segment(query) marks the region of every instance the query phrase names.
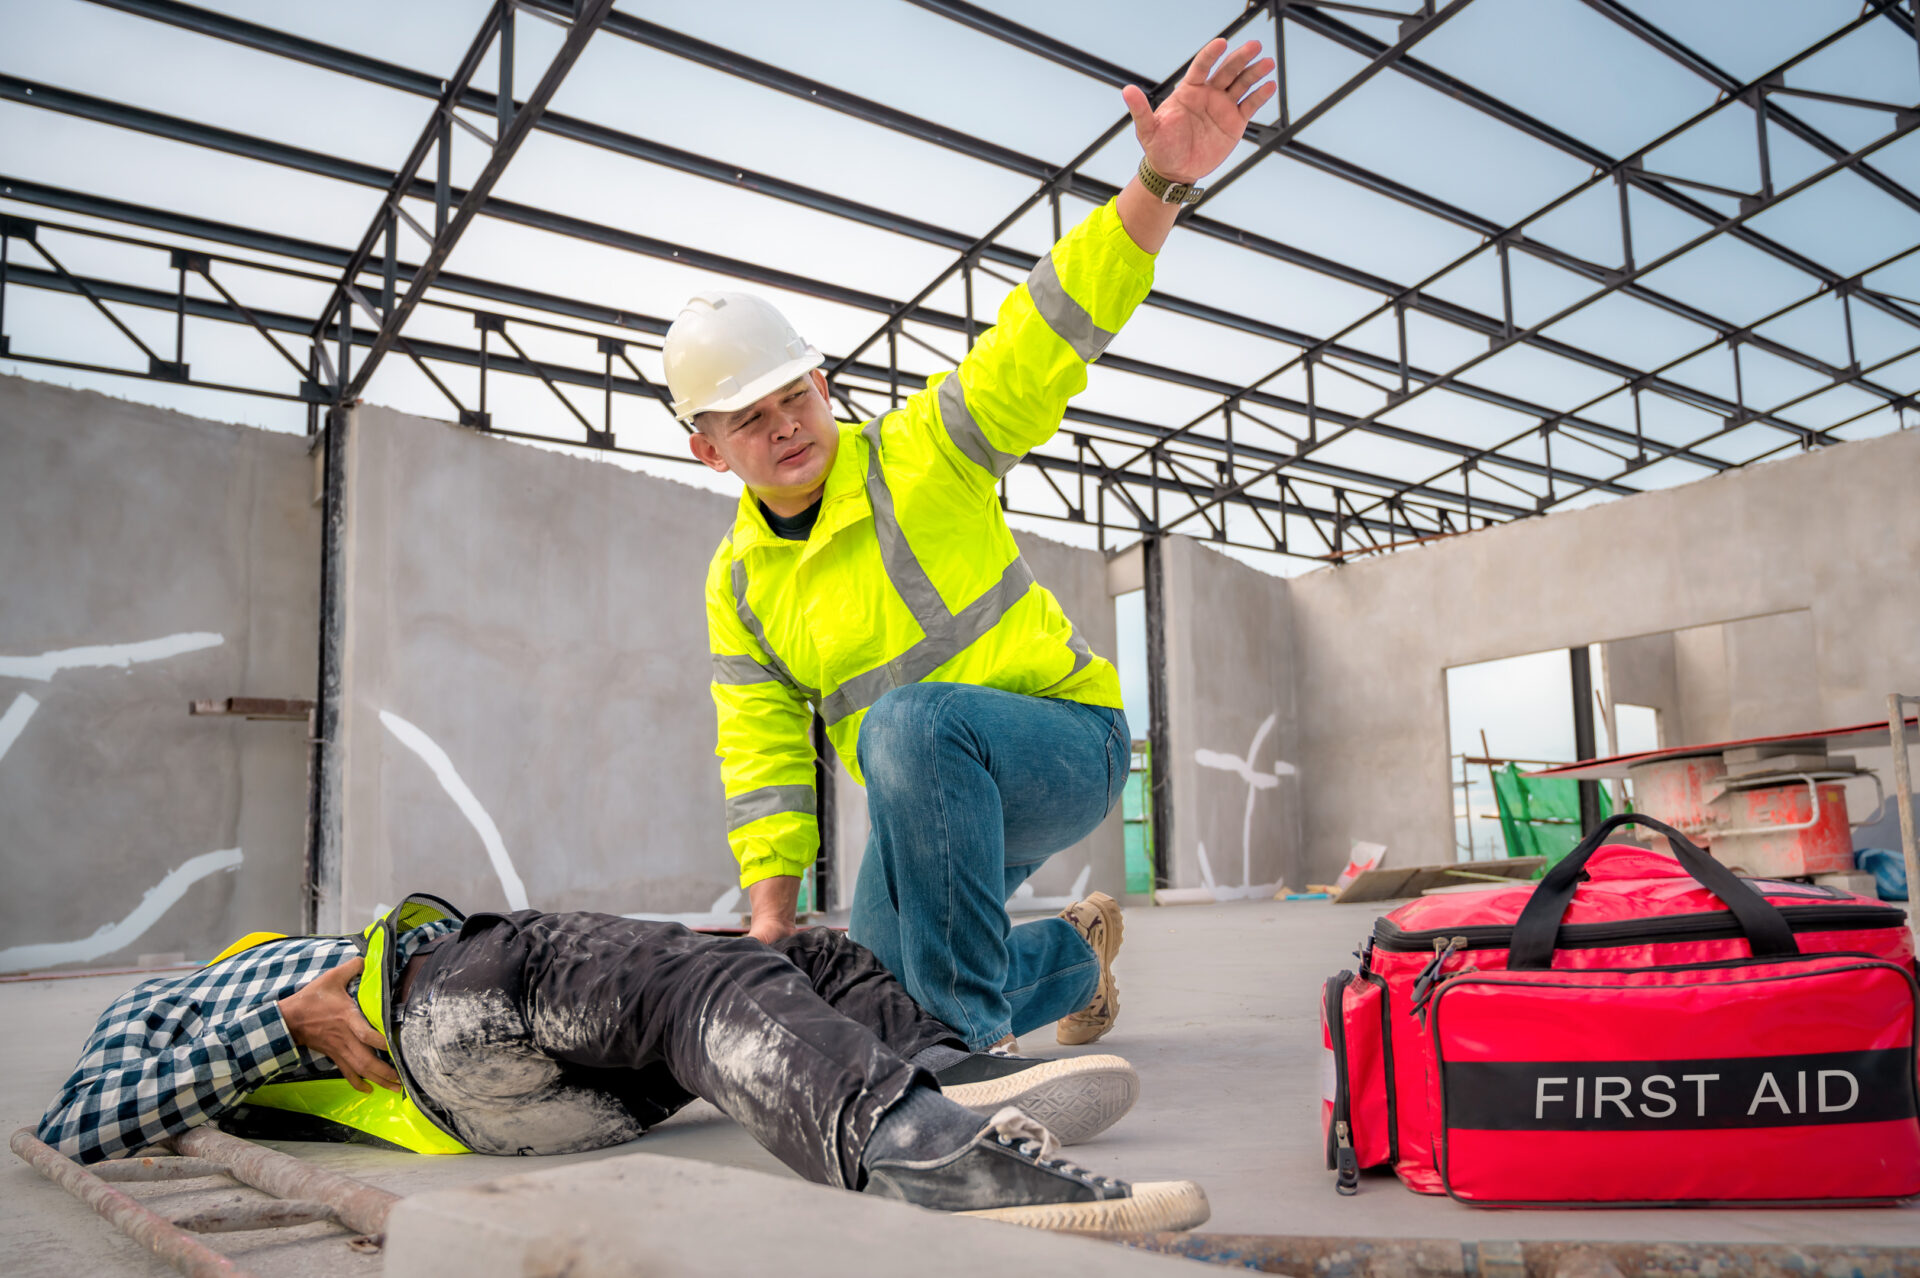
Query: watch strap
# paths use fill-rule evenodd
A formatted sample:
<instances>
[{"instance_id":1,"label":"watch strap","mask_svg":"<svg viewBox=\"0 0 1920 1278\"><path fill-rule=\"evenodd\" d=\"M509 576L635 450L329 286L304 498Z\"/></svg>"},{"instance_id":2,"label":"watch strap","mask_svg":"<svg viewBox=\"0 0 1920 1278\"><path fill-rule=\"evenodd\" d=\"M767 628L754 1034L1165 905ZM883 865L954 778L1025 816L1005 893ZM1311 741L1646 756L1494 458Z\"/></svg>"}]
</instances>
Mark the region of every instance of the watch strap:
<instances>
[{"instance_id":1,"label":"watch strap","mask_svg":"<svg viewBox=\"0 0 1920 1278\"><path fill-rule=\"evenodd\" d=\"M1185 205L1197 203L1204 194L1204 188L1190 183L1176 183L1156 172L1143 155L1138 170L1138 177L1145 189L1163 203Z\"/></svg>"}]
</instances>

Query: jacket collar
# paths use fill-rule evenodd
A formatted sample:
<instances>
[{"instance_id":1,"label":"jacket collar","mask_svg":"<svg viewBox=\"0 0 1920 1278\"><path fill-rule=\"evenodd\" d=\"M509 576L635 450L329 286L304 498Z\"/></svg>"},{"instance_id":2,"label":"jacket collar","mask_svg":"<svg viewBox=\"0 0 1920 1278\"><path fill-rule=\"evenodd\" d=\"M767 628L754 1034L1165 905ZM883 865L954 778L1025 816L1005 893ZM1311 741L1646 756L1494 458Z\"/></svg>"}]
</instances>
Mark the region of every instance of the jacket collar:
<instances>
[{"instance_id":1,"label":"jacket collar","mask_svg":"<svg viewBox=\"0 0 1920 1278\"><path fill-rule=\"evenodd\" d=\"M757 498L748 489L742 492L732 532L732 540L736 556L754 549L800 551L804 558L852 523L871 518L871 506L865 494L866 441L860 434L860 425L836 422L840 435L835 459L827 478L816 523L806 544L788 541L771 532Z\"/></svg>"}]
</instances>

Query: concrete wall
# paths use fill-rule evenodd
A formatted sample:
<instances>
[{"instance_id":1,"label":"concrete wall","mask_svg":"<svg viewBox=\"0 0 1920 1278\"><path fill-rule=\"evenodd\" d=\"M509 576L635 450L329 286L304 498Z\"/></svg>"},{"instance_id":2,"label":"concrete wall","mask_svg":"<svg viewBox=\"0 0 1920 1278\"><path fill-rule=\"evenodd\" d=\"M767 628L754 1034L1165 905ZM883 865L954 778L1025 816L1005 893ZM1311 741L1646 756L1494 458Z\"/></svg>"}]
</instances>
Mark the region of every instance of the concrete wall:
<instances>
[{"instance_id":1,"label":"concrete wall","mask_svg":"<svg viewBox=\"0 0 1920 1278\"><path fill-rule=\"evenodd\" d=\"M536 908L665 913L709 911L735 891L738 873L727 848L710 697L703 592L705 567L732 517L734 502L711 492L377 408L361 409L349 435L342 868L340 899L350 920L410 890L433 890L471 911L525 901Z\"/></svg>"},{"instance_id":2,"label":"concrete wall","mask_svg":"<svg viewBox=\"0 0 1920 1278\"><path fill-rule=\"evenodd\" d=\"M726 841L707 674L703 579L712 550L734 517L735 501L700 489L371 407L360 411L349 440L343 897L348 919L412 889L436 890L468 909L504 906L514 876L534 907L688 914L740 907ZM1113 653L1116 629L1102 555L1022 534L1023 551L1098 653ZM1095 835L1055 857L1033 882L1036 897L1064 896L1087 871L1092 885L1118 894L1124 882L1124 851L1117 812ZM849 903L866 831L864 792L841 775L836 906ZM498 834L493 852L481 827L490 822Z\"/></svg>"},{"instance_id":3,"label":"concrete wall","mask_svg":"<svg viewBox=\"0 0 1920 1278\"><path fill-rule=\"evenodd\" d=\"M1683 722L1667 725L1667 741L1801 730L1880 718L1887 691L1920 683L1920 501L1920 432L1907 431L1730 472L1699 483L1490 530L1397 555L1295 578L1289 584L1298 690L1307 872L1316 877L1337 869L1355 837L1386 843L1391 864L1450 860L1452 847L1443 670L1451 666L1582 644L1675 632L1675 681Z\"/></svg>"},{"instance_id":4,"label":"concrete wall","mask_svg":"<svg viewBox=\"0 0 1920 1278\"><path fill-rule=\"evenodd\" d=\"M1022 531L1014 536L1037 579L1053 592L1094 653L1113 661L1117 648L1116 615L1108 590L1106 557L1095 550L1078 548ZM1031 878L1013 904L1014 910L1054 908L1090 890L1106 891L1118 900L1125 888L1124 836L1120 810L1117 806L1104 823L1086 839L1055 855ZM837 779L836 849L839 858L833 906L849 907L868 832L865 791L842 772ZM1134 736L1145 736L1146 724L1132 725Z\"/></svg>"},{"instance_id":5,"label":"concrete wall","mask_svg":"<svg viewBox=\"0 0 1920 1278\"><path fill-rule=\"evenodd\" d=\"M318 526L304 439L219 423L38 382L0 376L0 862L0 970L131 964L142 955L177 953L204 959L246 930L298 928L306 811L306 724L188 716L188 701L233 696L311 698L315 674Z\"/></svg>"},{"instance_id":6,"label":"concrete wall","mask_svg":"<svg viewBox=\"0 0 1920 1278\"><path fill-rule=\"evenodd\" d=\"M1280 881L1298 888L1306 882L1301 857L1301 748L1297 707L1299 671L1294 656L1287 583L1257 571L1184 537L1164 542L1169 770L1174 809L1169 876L1173 887L1216 899L1269 898ZM1304 769L1310 785L1315 769Z\"/></svg>"},{"instance_id":7,"label":"concrete wall","mask_svg":"<svg viewBox=\"0 0 1920 1278\"><path fill-rule=\"evenodd\" d=\"M1602 646L1607 691L1615 703L1645 706L1656 710L1660 743L1693 739L1686 734L1679 692L1675 633L1669 632L1617 641Z\"/></svg>"}]
</instances>

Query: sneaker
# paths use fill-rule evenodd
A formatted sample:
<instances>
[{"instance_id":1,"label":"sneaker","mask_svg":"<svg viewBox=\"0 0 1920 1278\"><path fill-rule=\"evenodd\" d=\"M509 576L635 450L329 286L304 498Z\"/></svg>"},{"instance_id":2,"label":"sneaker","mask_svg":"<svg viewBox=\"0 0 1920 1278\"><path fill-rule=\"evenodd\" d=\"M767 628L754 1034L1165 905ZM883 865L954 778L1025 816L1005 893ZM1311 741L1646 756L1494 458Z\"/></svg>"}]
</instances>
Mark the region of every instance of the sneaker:
<instances>
[{"instance_id":1,"label":"sneaker","mask_svg":"<svg viewBox=\"0 0 1920 1278\"><path fill-rule=\"evenodd\" d=\"M1056 1029L1057 1041L1064 1045L1083 1045L1097 1041L1112 1028L1118 1013L1117 986L1111 969L1122 940L1123 925L1120 907L1113 897L1096 891L1087 898L1068 907L1060 913L1092 947L1100 962L1099 980L1092 999L1086 1007L1059 1020Z\"/></svg>"},{"instance_id":2,"label":"sneaker","mask_svg":"<svg viewBox=\"0 0 1920 1278\"><path fill-rule=\"evenodd\" d=\"M1139 1078L1127 1061L1115 1055L1094 1055L1057 1059L976 1053L935 1074L944 1096L983 1115L993 1115L1006 1106L1014 1106L1046 1127L1064 1145L1077 1145L1108 1129L1130 1110L1139 1096Z\"/></svg>"},{"instance_id":3,"label":"sneaker","mask_svg":"<svg viewBox=\"0 0 1920 1278\"><path fill-rule=\"evenodd\" d=\"M1044 1229L1151 1232L1190 1229L1204 1222L1211 1213L1203 1190L1191 1181L1129 1183L1096 1174L1055 1155L1056 1141L1046 1128L1010 1106L997 1113L970 1142L944 1157L926 1160L881 1160L870 1166L867 1192L929 1208Z\"/></svg>"}]
</instances>

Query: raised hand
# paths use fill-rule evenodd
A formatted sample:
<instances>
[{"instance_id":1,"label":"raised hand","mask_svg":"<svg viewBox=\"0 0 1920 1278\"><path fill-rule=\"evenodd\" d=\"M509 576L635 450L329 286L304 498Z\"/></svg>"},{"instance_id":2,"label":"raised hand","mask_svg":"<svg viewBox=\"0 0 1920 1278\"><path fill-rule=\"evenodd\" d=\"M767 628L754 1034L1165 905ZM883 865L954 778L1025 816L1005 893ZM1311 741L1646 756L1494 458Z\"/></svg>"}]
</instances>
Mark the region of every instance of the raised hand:
<instances>
[{"instance_id":1,"label":"raised hand","mask_svg":"<svg viewBox=\"0 0 1920 1278\"><path fill-rule=\"evenodd\" d=\"M363 971L364 960L356 957L321 974L277 1005L295 1043L329 1057L349 1084L362 1093L371 1092L370 1082L395 1091L402 1090L397 1072L375 1054L375 1049L387 1050L386 1039L371 1026L347 989L351 980Z\"/></svg>"},{"instance_id":2,"label":"raised hand","mask_svg":"<svg viewBox=\"0 0 1920 1278\"><path fill-rule=\"evenodd\" d=\"M1175 182L1192 183L1208 175L1230 156L1256 111L1272 98L1278 87L1272 82L1260 83L1276 66L1271 58L1258 58L1262 45L1253 40L1228 53L1226 39L1214 39L1199 52L1178 85L1155 110L1140 87L1128 85L1122 92L1146 160L1155 172Z\"/></svg>"}]
</instances>

